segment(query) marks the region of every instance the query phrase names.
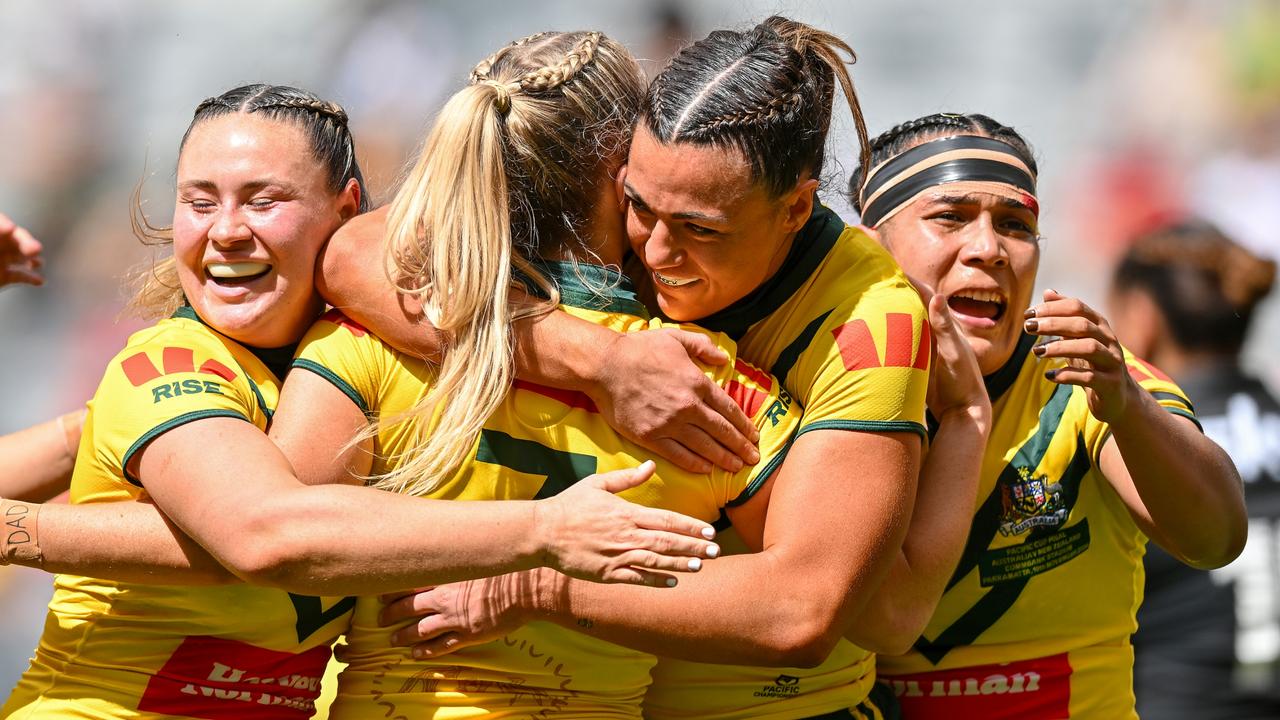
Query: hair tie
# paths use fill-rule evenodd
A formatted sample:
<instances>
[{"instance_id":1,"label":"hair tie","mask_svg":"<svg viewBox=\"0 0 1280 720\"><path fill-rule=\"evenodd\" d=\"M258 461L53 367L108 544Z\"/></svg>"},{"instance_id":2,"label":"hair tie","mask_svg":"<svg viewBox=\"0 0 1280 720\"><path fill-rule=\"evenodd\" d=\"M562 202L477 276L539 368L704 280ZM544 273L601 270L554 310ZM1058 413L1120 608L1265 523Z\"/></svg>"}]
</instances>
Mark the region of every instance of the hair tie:
<instances>
[{"instance_id":1,"label":"hair tie","mask_svg":"<svg viewBox=\"0 0 1280 720\"><path fill-rule=\"evenodd\" d=\"M506 114L510 109L513 90L509 85L493 80L486 80L481 83L493 88L495 93L494 104L496 110L502 114Z\"/></svg>"}]
</instances>

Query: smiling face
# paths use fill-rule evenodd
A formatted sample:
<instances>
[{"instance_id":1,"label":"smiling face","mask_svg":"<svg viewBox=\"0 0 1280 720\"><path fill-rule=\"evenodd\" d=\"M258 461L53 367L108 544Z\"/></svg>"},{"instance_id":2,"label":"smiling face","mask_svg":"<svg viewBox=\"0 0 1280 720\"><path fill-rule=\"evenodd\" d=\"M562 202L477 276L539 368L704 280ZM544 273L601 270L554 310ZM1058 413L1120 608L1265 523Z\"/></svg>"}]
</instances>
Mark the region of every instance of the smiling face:
<instances>
[{"instance_id":1,"label":"smiling face","mask_svg":"<svg viewBox=\"0 0 1280 720\"><path fill-rule=\"evenodd\" d=\"M359 191L354 179L338 194L328 188L325 168L314 157L303 130L291 123L242 112L205 119L193 127L179 158L173 227L174 251L183 292L195 311L213 328L239 342L256 347L277 347L296 342L323 306L312 281L316 257L325 240L359 207Z\"/></svg>"},{"instance_id":2,"label":"smiling face","mask_svg":"<svg viewBox=\"0 0 1280 720\"><path fill-rule=\"evenodd\" d=\"M789 251L795 234L809 217L816 180L805 180L780 198L771 198L762 185L753 180L750 162L737 150L677 142L668 145L660 142L641 123L638 127L621 181L627 203L626 224L631 247L650 272L660 308L667 317L680 321L698 320L723 309L752 292L777 271Z\"/></svg>"},{"instance_id":3,"label":"smiling face","mask_svg":"<svg viewBox=\"0 0 1280 720\"><path fill-rule=\"evenodd\" d=\"M1003 196L981 192L950 193L945 184L928 191L876 229L882 241L908 275L947 298L950 309L974 351L983 374L995 373L1012 355L1022 333L1023 315L1031 300L1040 258L1036 214L1023 204Z\"/></svg>"}]
</instances>

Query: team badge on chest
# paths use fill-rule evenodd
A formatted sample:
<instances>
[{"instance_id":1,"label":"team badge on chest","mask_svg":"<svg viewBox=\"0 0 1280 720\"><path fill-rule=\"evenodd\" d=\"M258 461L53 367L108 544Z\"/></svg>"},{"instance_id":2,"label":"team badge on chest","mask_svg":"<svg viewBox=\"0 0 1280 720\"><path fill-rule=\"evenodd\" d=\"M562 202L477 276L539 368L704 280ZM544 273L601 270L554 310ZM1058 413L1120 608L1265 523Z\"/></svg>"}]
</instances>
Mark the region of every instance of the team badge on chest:
<instances>
[{"instance_id":1,"label":"team badge on chest","mask_svg":"<svg viewBox=\"0 0 1280 720\"><path fill-rule=\"evenodd\" d=\"M1017 479L1009 483L1002 483L1000 487L1002 510L999 529L1001 534L1006 536L1021 534L1038 527L1060 527L1065 523L1068 513L1060 484L1049 481L1045 474L1034 475L1029 468L1019 466Z\"/></svg>"}]
</instances>

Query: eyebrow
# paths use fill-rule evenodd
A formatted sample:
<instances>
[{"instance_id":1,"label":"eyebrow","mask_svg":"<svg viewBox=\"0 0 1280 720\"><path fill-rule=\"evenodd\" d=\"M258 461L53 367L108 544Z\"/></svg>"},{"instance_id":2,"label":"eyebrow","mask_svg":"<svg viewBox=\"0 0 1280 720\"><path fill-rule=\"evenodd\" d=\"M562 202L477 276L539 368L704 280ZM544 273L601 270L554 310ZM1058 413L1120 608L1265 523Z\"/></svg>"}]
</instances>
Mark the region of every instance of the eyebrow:
<instances>
[{"instance_id":1,"label":"eyebrow","mask_svg":"<svg viewBox=\"0 0 1280 720\"><path fill-rule=\"evenodd\" d=\"M932 196L929 201L936 203L961 205L962 204L975 204L979 202L977 198L973 193L960 195L940 195ZM1032 209L1025 204L1017 200L1010 198L1000 198L1000 204L1005 207L1013 209L1026 210Z\"/></svg>"},{"instance_id":2,"label":"eyebrow","mask_svg":"<svg viewBox=\"0 0 1280 720\"><path fill-rule=\"evenodd\" d=\"M729 223L729 218L723 215L716 215L694 211L675 212L671 215L674 219L689 220L702 220L721 223ZM649 206L636 190L631 186L629 182L624 181L623 186L626 194L630 200L646 208Z\"/></svg>"},{"instance_id":3,"label":"eyebrow","mask_svg":"<svg viewBox=\"0 0 1280 720\"><path fill-rule=\"evenodd\" d=\"M277 187L287 192L296 193L298 189L290 183L275 179L263 178L251 181L242 185L240 189L255 192L267 187ZM196 179L182 182L177 187L181 190L200 190L214 192L218 189L214 182L204 179Z\"/></svg>"}]
</instances>

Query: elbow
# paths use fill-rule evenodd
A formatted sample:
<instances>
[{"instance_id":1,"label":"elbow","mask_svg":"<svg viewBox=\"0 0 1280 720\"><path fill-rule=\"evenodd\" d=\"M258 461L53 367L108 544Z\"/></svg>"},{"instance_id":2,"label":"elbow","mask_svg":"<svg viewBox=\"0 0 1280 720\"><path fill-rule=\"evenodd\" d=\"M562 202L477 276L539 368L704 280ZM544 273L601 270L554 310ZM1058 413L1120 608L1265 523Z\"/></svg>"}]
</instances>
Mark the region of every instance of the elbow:
<instances>
[{"instance_id":1,"label":"elbow","mask_svg":"<svg viewBox=\"0 0 1280 720\"><path fill-rule=\"evenodd\" d=\"M250 584L308 593L313 588L307 587L307 578L313 576L315 558L308 547L296 512L286 507L286 503L271 502L247 512L233 535L235 548L229 550L220 558L226 567L238 578Z\"/></svg>"},{"instance_id":2,"label":"elbow","mask_svg":"<svg viewBox=\"0 0 1280 720\"><path fill-rule=\"evenodd\" d=\"M835 607L825 608L803 603L792 603L804 609L774 625L777 630L763 639L768 640L761 657L753 660L765 665L781 667L812 668L821 665L830 656L841 636L838 613Z\"/></svg>"},{"instance_id":3,"label":"elbow","mask_svg":"<svg viewBox=\"0 0 1280 720\"><path fill-rule=\"evenodd\" d=\"M1196 551L1179 555L1179 559L1186 564L1199 570L1211 570L1220 568L1232 562L1243 552L1247 539L1248 531L1247 518L1242 517L1237 521L1233 520L1224 531Z\"/></svg>"}]
</instances>

